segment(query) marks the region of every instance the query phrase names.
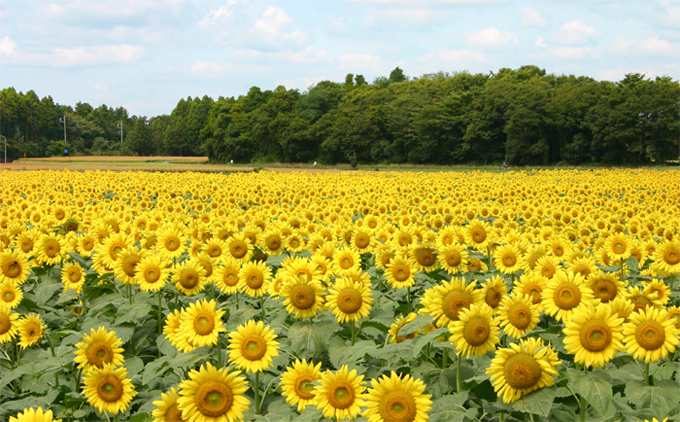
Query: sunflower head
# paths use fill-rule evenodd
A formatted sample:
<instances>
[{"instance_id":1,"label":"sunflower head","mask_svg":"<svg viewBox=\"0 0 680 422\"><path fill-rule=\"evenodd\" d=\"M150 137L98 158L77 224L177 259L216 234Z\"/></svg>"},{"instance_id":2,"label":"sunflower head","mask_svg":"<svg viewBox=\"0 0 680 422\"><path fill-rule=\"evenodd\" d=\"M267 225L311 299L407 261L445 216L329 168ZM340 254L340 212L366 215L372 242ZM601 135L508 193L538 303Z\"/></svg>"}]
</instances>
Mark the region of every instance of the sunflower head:
<instances>
[{"instance_id":1,"label":"sunflower head","mask_svg":"<svg viewBox=\"0 0 680 422\"><path fill-rule=\"evenodd\" d=\"M269 326L265 327L262 321L257 322L250 320L245 324L238 327L237 331L230 333L229 346L229 360L239 368L249 372L261 372L273 365L273 358L278 356L278 342L274 340L277 336Z\"/></svg>"}]
</instances>

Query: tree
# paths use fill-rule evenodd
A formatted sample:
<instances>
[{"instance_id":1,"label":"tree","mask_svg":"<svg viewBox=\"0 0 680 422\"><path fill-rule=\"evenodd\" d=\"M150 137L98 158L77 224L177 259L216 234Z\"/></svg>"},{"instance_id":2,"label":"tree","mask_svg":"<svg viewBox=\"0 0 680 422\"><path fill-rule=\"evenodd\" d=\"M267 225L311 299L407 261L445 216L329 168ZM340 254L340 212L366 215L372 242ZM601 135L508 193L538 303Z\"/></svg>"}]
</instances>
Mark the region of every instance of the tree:
<instances>
[{"instance_id":1,"label":"tree","mask_svg":"<svg viewBox=\"0 0 680 422\"><path fill-rule=\"evenodd\" d=\"M405 77L403 70L399 67L397 67L391 71L389 78L389 81L393 83L399 82L403 82L407 80L406 75Z\"/></svg>"},{"instance_id":2,"label":"tree","mask_svg":"<svg viewBox=\"0 0 680 422\"><path fill-rule=\"evenodd\" d=\"M153 136L151 128L149 127L149 123L145 117L137 118L131 128L126 139L127 146L136 154L145 156L148 155L153 155L155 151Z\"/></svg>"}]
</instances>

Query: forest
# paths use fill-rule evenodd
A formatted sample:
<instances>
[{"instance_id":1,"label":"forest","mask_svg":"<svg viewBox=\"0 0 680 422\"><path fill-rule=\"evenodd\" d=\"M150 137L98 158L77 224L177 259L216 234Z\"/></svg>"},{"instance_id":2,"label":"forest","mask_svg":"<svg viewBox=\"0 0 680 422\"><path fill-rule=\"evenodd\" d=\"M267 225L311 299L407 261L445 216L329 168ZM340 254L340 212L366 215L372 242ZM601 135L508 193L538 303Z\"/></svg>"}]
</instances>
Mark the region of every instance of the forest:
<instances>
[{"instance_id":1,"label":"forest","mask_svg":"<svg viewBox=\"0 0 680 422\"><path fill-rule=\"evenodd\" d=\"M401 163L418 164L507 163L511 165L554 165L594 163L624 165L640 165L677 160L680 149L680 84L669 76L650 78L632 72L619 82L600 81L584 76L546 74L546 70L530 65L514 69L503 68L488 74L461 72L428 74L410 78L397 66L388 77L379 77L369 84L362 75L347 74L344 82L321 81L302 92L282 86L266 91L254 86L244 96L211 98L207 96L181 99L170 114L152 117L130 115L123 107L114 108L79 102L74 107L55 103L51 96L39 97L34 91L18 92L11 87L0 90L0 134L7 139L7 159L61 155L66 147L72 155L166 155L189 156L207 155L211 162L299 162L383 164Z\"/></svg>"}]
</instances>

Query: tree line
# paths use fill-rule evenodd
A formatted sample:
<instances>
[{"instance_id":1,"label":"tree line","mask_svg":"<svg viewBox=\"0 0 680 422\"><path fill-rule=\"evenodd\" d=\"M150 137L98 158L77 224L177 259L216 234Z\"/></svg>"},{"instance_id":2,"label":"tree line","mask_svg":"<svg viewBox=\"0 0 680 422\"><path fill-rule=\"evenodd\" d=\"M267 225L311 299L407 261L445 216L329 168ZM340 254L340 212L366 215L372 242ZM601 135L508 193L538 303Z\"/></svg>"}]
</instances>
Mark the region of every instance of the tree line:
<instances>
[{"instance_id":1,"label":"tree line","mask_svg":"<svg viewBox=\"0 0 680 422\"><path fill-rule=\"evenodd\" d=\"M207 155L212 162L267 162L380 163L442 164L475 163L484 164L506 162L512 165L534 165L596 163L637 165L679 159L680 84L669 77L648 78L640 74L628 74L619 82L600 81L582 76L549 74L535 66L523 66L518 69L504 68L495 73L442 72L410 78L397 66L388 77L379 77L369 84L362 75L347 74L344 82L321 81L303 92L283 87L263 91L256 86L240 97L219 97L216 101L207 96L181 99L171 114L148 118L129 115L125 108L93 107L86 103L77 103L74 108L57 104L48 96L41 99L32 91L22 94L9 87L0 91L0 133L8 139L8 157L58 155L68 145L73 154L152 155ZM64 141L61 117L66 117L67 145ZM121 122L124 128L122 142L117 127Z\"/></svg>"}]
</instances>

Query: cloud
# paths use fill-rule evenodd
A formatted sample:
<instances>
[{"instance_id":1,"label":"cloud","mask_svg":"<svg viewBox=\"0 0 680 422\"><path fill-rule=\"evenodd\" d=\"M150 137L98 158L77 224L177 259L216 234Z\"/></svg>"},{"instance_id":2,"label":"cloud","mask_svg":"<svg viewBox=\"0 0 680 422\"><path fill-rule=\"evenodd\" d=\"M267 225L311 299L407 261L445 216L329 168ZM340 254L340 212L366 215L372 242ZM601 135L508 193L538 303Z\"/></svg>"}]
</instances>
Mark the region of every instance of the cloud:
<instances>
[{"instance_id":1,"label":"cloud","mask_svg":"<svg viewBox=\"0 0 680 422\"><path fill-rule=\"evenodd\" d=\"M566 23L561 26L558 32L554 35L554 39L559 43L566 45L577 45L584 44L593 38L598 36L599 34L595 27L583 23L578 20L574 20Z\"/></svg>"},{"instance_id":2,"label":"cloud","mask_svg":"<svg viewBox=\"0 0 680 422\"><path fill-rule=\"evenodd\" d=\"M543 38L544 37L538 36L536 39L536 41L534 43L535 46L547 48L548 46L545 42Z\"/></svg>"},{"instance_id":3,"label":"cloud","mask_svg":"<svg viewBox=\"0 0 680 422\"><path fill-rule=\"evenodd\" d=\"M199 26L205 26L209 25L213 22L223 19L227 18L233 14L233 10L230 10L230 7L236 3L236 0L229 0L226 5L221 6L217 9L212 11L205 15L203 19L199 22Z\"/></svg>"},{"instance_id":4,"label":"cloud","mask_svg":"<svg viewBox=\"0 0 680 422\"><path fill-rule=\"evenodd\" d=\"M9 38L9 36L5 36L0 43L0 54L8 55L12 54L16 46L16 43Z\"/></svg>"},{"instance_id":5,"label":"cloud","mask_svg":"<svg viewBox=\"0 0 680 422\"><path fill-rule=\"evenodd\" d=\"M207 61L197 61L191 65L190 70L191 74L213 74L222 72L224 70L224 66L215 62Z\"/></svg>"},{"instance_id":6,"label":"cloud","mask_svg":"<svg viewBox=\"0 0 680 422\"><path fill-rule=\"evenodd\" d=\"M537 27L542 28L547 26L547 21L541 16L540 12L531 8L527 7L521 10L521 14L522 16L520 24L521 27Z\"/></svg>"},{"instance_id":7,"label":"cloud","mask_svg":"<svg viewBox=\"0 0 680 422\"><path fill-rule=\"evenodd\" d=\"M476 32L464 34L463 38L466 43L471 46L492 47L497 47L505 45L511 42L517 42L517 36L509 32L502 32L498 29L494 27L490 27Z\"/></svg>"},{"instance_id":8,"label":"cloud","mask_svg":"<svg viewBox=\"0 0 680 422\"><path fill-rule=\"evenodd\" d=\"M268 39L274 41L278 39L290 39L299 42L304 42L306 38L305 33L297 29L287 32L284 29L287 24L292 23L292 20L283 9L272 6L268 6L266 10L255 23L255 28Z\"/></svg>"},{"instance_id":9,"label":"cloud","mask_svg":"<svg viewBox=\"0 0 680 422\"><path fill-rule=\"evenodd\" d=\"M594 60L600 58L600 50L595 48L589 47L558 47L550 50L549 55L554 58L560 60L580 60L589 59Z\"/></svg>"},{"instance_id":10,"label":"cloud","mask_svg":"<svg viewBox=\"0 0 680 422\"><path fill-rule=\"evenodd\" d=\"M100 46L89 48L79 47L71 49L63 48L55 48L53 54L49 56L53 66L59 67L83 66L116 63L134 64L141 58L145 56L146 50L142 47L125 44L120 45L112 45Z\"/></svg>"},{"instance_id":11,"label":"cloud","mask_svg":"<svg viewBox=\"0 0 680 422\"><path fill-rule=\"evenodd\" d=\"M419 6L423 4L432 5L453 5L480 4L505 3L507 0L422 0L418 1ZM355 3L365 3L390 6L413 6L413 0L344 0Z\"/></svg>"},{"instance_id":12,"label":"cloud","mask_svg":"<svg viewBox=\"0 0 680 422\"><path fill-rule=\"evenodd\" d=\"M303 49L298 51L291 54L285 54L283 58L287 58L290 62L295 63L307 63L305 64L317 63L321 61L327 57L327 51L323 49L317 49L313 46L308 46Z\"/></svg>"},{"instance_id":13,"label":"cloud","mask_svg":"<svg viewBox=\"0 0 680 422\"><path fill-rule=\"evenodd\" d=\"M666 56L677 57L680 50L680 43L673 43L660 39L657 34L652 34L650 37L638 43L638 48L642 51L648 54L658 56Z\"/></svg>"},{"instance_id":14,"label":"cloud","mask_svg":"<svg viewBox=\"0 0 680 422\"><path fill-rule=\"evenodd\" d=\"M418 62L426 63L432 70L438 66L444 65L458 69L461 69L477 62L485 62L489 61L489 57L485 53L464 49L436 49L418 58Z\"/></svg>"}]
</instances>

